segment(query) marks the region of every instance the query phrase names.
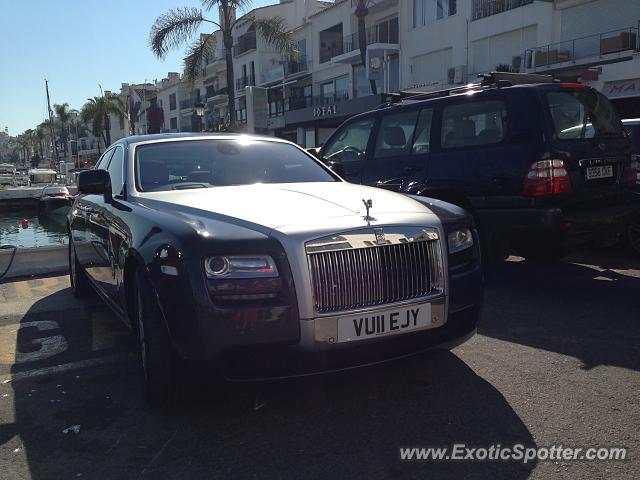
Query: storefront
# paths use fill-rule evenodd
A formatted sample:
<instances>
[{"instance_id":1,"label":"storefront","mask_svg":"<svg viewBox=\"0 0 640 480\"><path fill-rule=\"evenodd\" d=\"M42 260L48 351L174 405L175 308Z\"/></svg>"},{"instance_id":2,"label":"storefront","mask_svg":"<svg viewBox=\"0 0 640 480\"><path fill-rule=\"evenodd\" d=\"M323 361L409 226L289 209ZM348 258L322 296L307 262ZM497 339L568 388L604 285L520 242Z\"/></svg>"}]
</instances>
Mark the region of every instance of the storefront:
<instances>
[{"instance_id":1,"label":"storefront","mask_svg":"<svg viewBox=\"0 0 640 480\"><path fill-rule=\"evenodd\" d=\"M626 80L605 82L603 88L603 92L612 102L616 108L621 118L640 118L640 78Z\"/></svg>"},{"instance_id":2,"label":"storefront","mask_svg":"<svg viewBox=\"0 0 640 480\"><path fill-rule=\"evenodd\" d=\"M389 100L389 95L382 94L380 95L372 95L348 100L320 102L316 105L300 109L286 111L284 116L285 125L282 131L291 135L292 131L296 131L296 142L303 147L313 147L322 145L339 125L353 116L376 108L383 103Z\"/></svg>"}]
</instances>

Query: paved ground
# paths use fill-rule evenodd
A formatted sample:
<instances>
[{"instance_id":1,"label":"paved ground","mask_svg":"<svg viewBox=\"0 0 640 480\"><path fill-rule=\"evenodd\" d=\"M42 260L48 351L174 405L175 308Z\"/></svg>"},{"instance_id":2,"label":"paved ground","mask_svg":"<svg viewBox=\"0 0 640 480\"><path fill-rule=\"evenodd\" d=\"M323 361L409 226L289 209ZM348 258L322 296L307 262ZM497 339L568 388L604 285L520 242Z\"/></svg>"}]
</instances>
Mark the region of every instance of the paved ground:
<instances>
[{"instance_id":1,"label":"paved ground","mask_svg":"<svg viewBox=\"0 0 640 480\"><path fill-rule=\"evenodd\" d=\"M555 479L638 478L640 474L640 301L640 261L615 251L579 253L564 263L543 267L513 258L491 272L480 334L451 353L436 353L383 366L331 376L247 386L229 385L223 392L195 378L185 390L182 405L169 413L146 410L139 387L141 374L133 339L98 301L76 302L69 293L66 276L0 284L0 478L273 478L551 478ZM527 464L489 462L401 463L398 459L398 446L446 446L456 443L478 446L522 444L529 446L627 446L631 460L606 462L541 462ZM61 432L72 425L80 425L79 434Z\"/></svg>"}]
</instances>

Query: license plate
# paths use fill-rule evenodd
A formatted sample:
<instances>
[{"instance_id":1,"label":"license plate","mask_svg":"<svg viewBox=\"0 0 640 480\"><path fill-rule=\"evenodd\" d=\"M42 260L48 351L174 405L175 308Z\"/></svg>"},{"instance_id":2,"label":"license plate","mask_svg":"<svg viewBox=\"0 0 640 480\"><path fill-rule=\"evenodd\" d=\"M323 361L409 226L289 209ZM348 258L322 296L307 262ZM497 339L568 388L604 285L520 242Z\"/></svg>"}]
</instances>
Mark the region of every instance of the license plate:
<instances>
[{"instance_id":1,"label":"license plate","mask_svg":"<svg viewBox=\"0 0 640 480\"><path fill-rule=\"evenodd\" d=\"M399 308L384 310L345 317L338 319L338 342L350 342L374 337L398 334L428 328L432 325L431 310L431 304L425 303Z\"/></svg>"},{"instance_id":2,"label":"license plate","mask_svg":"<svg viewBox=\"0 0 640 480\"><path fill-rule=\"evenodd\" d=\"M586 171L587 180L606 178L613 177L613 165L605 165L601 166L588 167Z\"/></svg>"}]
</instances>

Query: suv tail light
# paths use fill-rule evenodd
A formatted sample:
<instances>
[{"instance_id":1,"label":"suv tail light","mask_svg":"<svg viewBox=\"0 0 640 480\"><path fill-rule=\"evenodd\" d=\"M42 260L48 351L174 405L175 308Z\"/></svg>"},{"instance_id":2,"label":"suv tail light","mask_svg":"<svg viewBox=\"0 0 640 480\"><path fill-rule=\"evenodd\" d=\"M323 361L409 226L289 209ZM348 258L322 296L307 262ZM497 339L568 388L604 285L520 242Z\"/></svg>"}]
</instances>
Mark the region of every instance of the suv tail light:
<instances>
[{"instance_id":1,"label":"suv tail light","mask_svg":"<svg viewBox=\"0 0 640 480\"><path fill-rule=\"evenodd\" d=\"M563 160L542 160L533 163L529 168L525 177L523 194L526 196L545 196L566 193L570 193L572 189L571 183L567 167Z\"/></svg>"}]
</instances>

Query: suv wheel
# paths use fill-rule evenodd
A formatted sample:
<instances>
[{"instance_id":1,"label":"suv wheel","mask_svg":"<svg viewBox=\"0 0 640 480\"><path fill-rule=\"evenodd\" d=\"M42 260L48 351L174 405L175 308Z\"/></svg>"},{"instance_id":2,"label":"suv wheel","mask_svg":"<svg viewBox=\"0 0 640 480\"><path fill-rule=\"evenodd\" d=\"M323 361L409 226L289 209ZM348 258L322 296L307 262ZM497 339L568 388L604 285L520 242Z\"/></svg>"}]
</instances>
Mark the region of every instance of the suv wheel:
<instances>
[{"instance_id":1,"label":"suv wheel","mask_svg":"<svg viewBox=\"0 0 640 480\"><path fill-rule=\"evenodd\" d=\"M635 252L640 254L640 219L639 219L632 222L629 226L627 232L627 238L630 246Z\"/></svg>"},{"instance_id":2,"label":"suv wheel","mask_svg":"<svg viewBox=\"0 0 640 480\"><path fill-rule=\"evenodd\" d=\"M144 375L145 392L147 401L152 407L161 407L170 405L174 401L175 365L175 355L170 340L168 331L159 308L153 287L145 277L142 268L138 268L135 274L135 309L142 364Z\"/></svg>"}]
</instances>

